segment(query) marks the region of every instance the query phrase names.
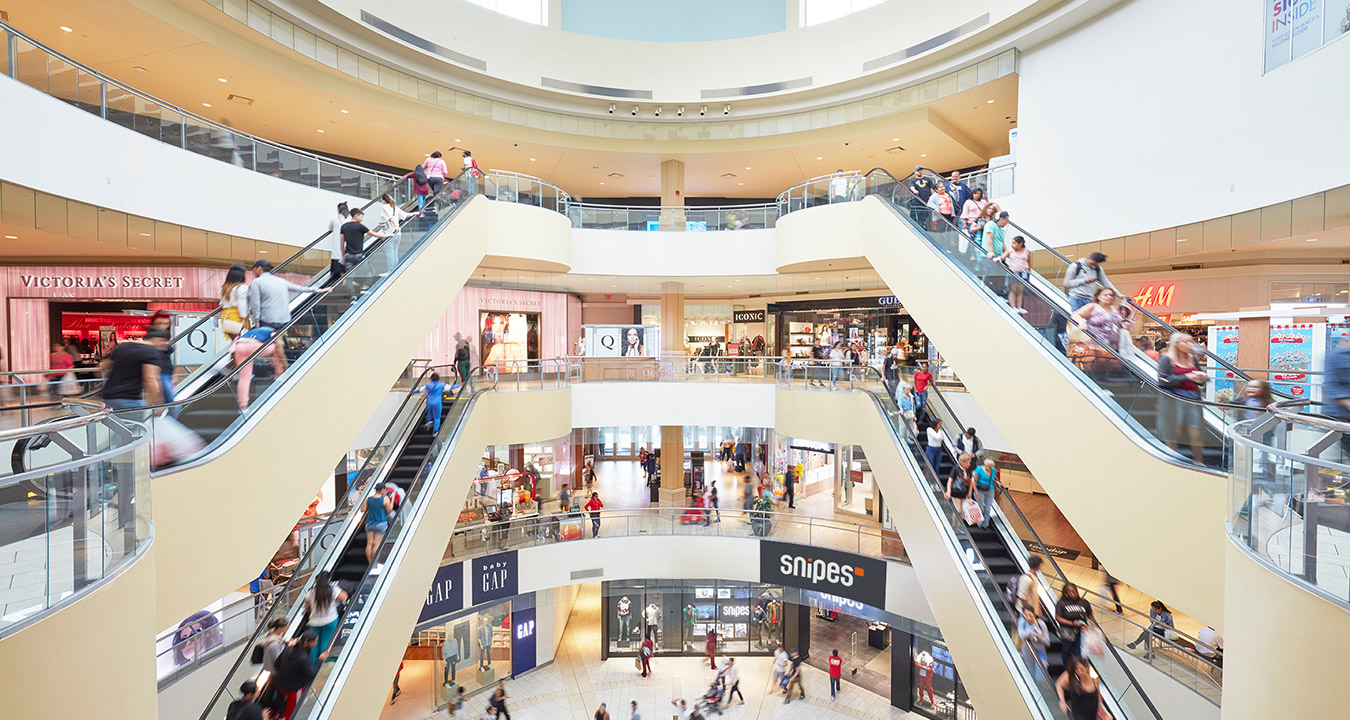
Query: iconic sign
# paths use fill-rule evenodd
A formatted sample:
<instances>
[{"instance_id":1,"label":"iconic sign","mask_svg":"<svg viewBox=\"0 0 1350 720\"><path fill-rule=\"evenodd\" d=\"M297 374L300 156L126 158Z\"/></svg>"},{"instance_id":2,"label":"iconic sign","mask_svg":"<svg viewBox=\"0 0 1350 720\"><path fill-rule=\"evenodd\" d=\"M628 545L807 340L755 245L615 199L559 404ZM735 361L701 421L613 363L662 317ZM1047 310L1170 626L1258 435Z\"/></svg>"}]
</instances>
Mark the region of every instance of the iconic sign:
<instances>
[{"instance_id":1,"label":"iconic sign","mask_svg":"<svg viewBox=\"0 0 1350 720\"><path fill-rule=\"evenodd\" d=\"M833 594L879 608L885 607L885 562L877 559L815 547L768 541L761 541L761 582L784 585Z\"/></svg>"},{"instance_id":2,"label":"iconic sign","mask_svg":"<svg viewBox=\"0 0 1350 720\"><path fill-rule=\"evenodd\" d=\"M461 610L463 606L463 565L461 561L447 565L442 565L437 571L432 585L428 592L426 601L417 621L420 623Z\"/></svg>"},{"instance_id":3,"label":"iconic sign","mask_svg":"<svg viewBox=\"0 0 1350 720\"><path fill-rule=\"evenodd\" d=\"M471 576L473 605L502 600L516 595L518 586L517 567L517 553L513 550L471 560Z\"/></svg>"},{"instance_id":4,"label":"iconic sign","mask_svg":"<svg viewBox=\"0 0 1350 720\"><path fill-rule=\"evenodd\" d=\"M537 659L536 654L536 608L526 608L516 609L512 616L512 673L516 676L535 667Z\"/></svg>"},{"instance_id":5,"label":"iconic sign","mask_svg":"<svg viewBox=\"0 0 1350 720\"><path fill-rule=\"evenodd\" d=\"M733 323L761 323L765 321L765 310L751 310L747 311L733 311Z\"/></svg>"}]
</instances>

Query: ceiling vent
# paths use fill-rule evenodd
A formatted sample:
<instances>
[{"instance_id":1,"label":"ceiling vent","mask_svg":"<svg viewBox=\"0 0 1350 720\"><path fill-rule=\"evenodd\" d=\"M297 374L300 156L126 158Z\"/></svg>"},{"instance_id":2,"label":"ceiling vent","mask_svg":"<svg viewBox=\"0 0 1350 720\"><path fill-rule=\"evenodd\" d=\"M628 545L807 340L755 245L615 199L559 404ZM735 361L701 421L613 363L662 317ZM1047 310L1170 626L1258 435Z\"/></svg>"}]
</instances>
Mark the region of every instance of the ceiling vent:
<instances>
[{"instance_id":1,"label":"ceiling vent","mask_svg":"<svg viewBox=\"0 0 1350 720\"><path fill-rule=\"evenodd\" d=\"M1171 266L1171 271L1194 270L1202 269L1204 265L1200 263L1191 264L1175 265Z\"/></svg>"},{"instance_id":2,"label":"ceiling vent","mask_svg":"<svg viewBox=\"0 0 1350 720\"><path fill-rule=\"evenodd\" d=\"M896 154L906 152L906 149L901 146L895 146L886 150L887 153Z\"/></svg>"},{"instance_id":3,"label":"ceiling vent","mask_svg":"<svg viewBox=\"0 0 1350 720\"><path fill-rule=\"evenodd\" d=\"M728 172L721 175L720 177L724 179L733 179L737 177L737 175L733 173Z\"/></svg>"},{"instance_id":4,"label":"ceiling vent","mask_svg":"<svg viewBox=\"0 0 1350 720\"><path fill-rule=\"evenodd\" d=\"M231 93L227 97L227 101L236 102L247 106L251 106L255 102L254 99L244 96Z\"/></svg>"},{"instance_id":5,"label":"ceiling vent","mask_svg":"<svg viewBox=\"0 0 1350 720\"><path fill-rule=\"evenodd\" d=\"M608 174L608 177L613 178L621 178L625 177L623 174L615 172Z\"/></svg>"},{"instance_id":6,"label":"ceiling vent","mask_svg":"<svg viewBox=\"0 0 1350 720\"><path fill-rule=\"evenodd\" d=\"M9 21L9 17L7 11L0 11L0 21L7 22Z\"/></svg>"}]
</instances>

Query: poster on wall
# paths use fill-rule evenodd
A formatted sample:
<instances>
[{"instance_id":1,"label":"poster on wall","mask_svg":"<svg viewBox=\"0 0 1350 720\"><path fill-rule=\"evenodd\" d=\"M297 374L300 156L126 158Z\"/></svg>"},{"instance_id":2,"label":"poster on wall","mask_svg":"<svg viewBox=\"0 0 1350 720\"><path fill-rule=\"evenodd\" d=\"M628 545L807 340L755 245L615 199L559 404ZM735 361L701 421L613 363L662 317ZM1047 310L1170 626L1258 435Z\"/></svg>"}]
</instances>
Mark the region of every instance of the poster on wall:
<instances>
[{"instance_id":1,"label":"poster on wall","mask_svg":"<svg viewBox=\"0 0 1350 720\"><path fill-rule=\"evenodd\" d=\"M1312 369L1313 347L1313 324L1296 324L1270 327L1269 364L1273 389L1299 398L1308 398L1310 389L1308 371Z\"/></svg>"},{"instance_id":2,"label":"poster on wall","mask_svg":"<svg viewBox=\"0 0 1350 720\"><path fill-rule=\"evenodd\" d=\"M1296 59L1321 46L1323 41L1323 20L1325 0L1290 0L1285 3L1290 6L1291 26L1291 59Z\"/></svg>"},{"instance_id":3,"label":"poster on wall","mask_svg":"<svg viewBox=\"0 0 1350 720\"><path fill-rule=\"evenodd\" d=\"M1264 0L1264 46L1265 72L1269 72L1289 62L1290 58L1290 34L1291 24L1290 19L1289 0Z\"/></svg>"},{"instance_id":4,"label":"poster on wall","mask_svg":"<svg viewBox=\"0 0 1350 720\"><path fill-rule=\"evenodd\" d=\"M591 325L585 327L586 340L585 345L587 357L656 357L659 346L659 330L658 326L642 325L625 325L611 326Z\"/></svg>"},{"instance_id":5,"label":"poster on wall","mask_svg":"<svg viewBox=\"0 0 1350 720\"><path fill-rule=\"evenodd\" d=\"M481 365L497 367L499 373L511 373L523 370L516 361L539 360L539 313L480 311L480 334Z\"/></svg>"},{"instance_id":6,"label":"poster on wall","mask_svg":"<svg viewBox=\"0 0 1350 720\"><path fill-rule=\"evenodd\" d=\"M1210 351L1220 359L1236 367L1237 363L1239 342L1238 326L1214 326L1209 333ZM1210 399L1221 402L1234 402L1234 374L1220 366L1215 366L1216 377L1210 385Z\"/></svg>"},{"instance_id":7,"label":"poster on wall","mask_svg":"<svg viewBox=\"0 0 1350 720\"><path fill-rule=\"evenodd\" d=\"M1331 352L1335 350L1350 348L1350 324L1327 323L1325 327L1326 329L1326 351Z\"/></svg>"}]
</instances>

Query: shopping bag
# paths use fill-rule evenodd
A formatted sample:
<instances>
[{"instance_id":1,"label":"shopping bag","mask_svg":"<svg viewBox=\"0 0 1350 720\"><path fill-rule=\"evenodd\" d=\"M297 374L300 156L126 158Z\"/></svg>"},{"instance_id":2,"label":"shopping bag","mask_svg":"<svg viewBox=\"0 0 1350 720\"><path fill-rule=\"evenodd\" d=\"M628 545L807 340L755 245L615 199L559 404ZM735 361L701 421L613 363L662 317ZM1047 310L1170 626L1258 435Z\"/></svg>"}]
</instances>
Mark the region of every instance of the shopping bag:
<instances>
[{"instance_id":1,"label":"shopping bag","mask_svg":"<svg viewBox=\"0 0 1350 720\"><path fill-rule=\"evenodd\" d=\"M68 396L79 394L81 388L74 374L69 372L62 376L58 389L59 395Z\"/></svg>"},{"instance_id":2,"label":"shopping bag","mask_svg":"<svg viewBox=\"0 0 1350 720\"><path fill-rule=\"evenodd\" d=\"M635 669L641 670L642 667L640 658L635 657L634 660L635 665Z\"/></svg>"},{"instance_id":3,"label":"shopping bag","mask_svg":"<svg viewBox=\"0 0 1350 720\"><path fill-rule=\"evenodd\" d=\"M191 456L202 450L205 446L201 438L169 415L159 415L151 418L151 466L157 468Z\"/></svg>"},{"instance_id":4,"label":"shopping bag","mask_svg":"<svg viewBox=\"0 0 1350 720\"><path fill-rule=\"evenodd\" d=\"M968 498L962 503L961 513L963 518L968 525L974 525L979 524L982 520L982 514L979 505L973 498Z\"/></svg>"},{"instance_id":5,"label":"shopping bag","mask_svg":"<svg viewBox=\"0 0 1350 720\"><path fill-rule=\"evenodd\" d=\"M1081 631L1081 644L1082 654L1097 657L1102 657L1105 653L1105 639L1101 629L1094 625L1090 625Z\"/></svg>"}]
</instances>

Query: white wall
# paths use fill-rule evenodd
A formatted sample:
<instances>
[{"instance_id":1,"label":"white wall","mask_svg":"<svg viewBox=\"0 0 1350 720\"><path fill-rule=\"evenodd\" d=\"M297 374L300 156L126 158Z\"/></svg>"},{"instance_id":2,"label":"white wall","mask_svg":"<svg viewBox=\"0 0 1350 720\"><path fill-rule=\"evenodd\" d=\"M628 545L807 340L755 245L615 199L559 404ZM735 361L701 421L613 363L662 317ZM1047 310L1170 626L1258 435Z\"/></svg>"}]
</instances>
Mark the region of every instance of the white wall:
<instances>
[{"instance_id":1,"label":"white wall","mask_svg":"<svg viewBox=\"0 0 1350 720\"><path fill-rule=\"evenodd\" d=\"M536 627L536 665L541 666L553 660L556 656L577 597L580 590L580 585L572 585L565 587L557 588L539 592L536 596Z\"/></svg>"},{"instance_id":2,"label":"white wall","mask_svg":"<svg viewBox=\"0 0 1350 720\"><path fill-rule=\"evenodd\" d=\"M98 117L20 83L6 79L0 82L0 137L6 138L0 157L0 179L96 206L200 229L293 246L305 246L324 232L338 202L352 198L247 170L157 141Z\"/></svg>"},{"instance_id":3,"label":"white wall","mask_svg":"<svg viewBox=\"0 0 1350 720\"><path fill-rule=\"evenodd\" d=\"M776 273L774 258L775 230L769 229L704 232L654 232L573 228L572 233L571 272L578 274L649 276L684 276L767 275Z\"/></svg>"},{"instance_id":4,"label":"white wall","mask_svg":"<svg viewBox=\"0 0 1350 720\"><path fill-rule=\"evenodd\" d=\"M1022 50L1019 71L1017 194L1010 207L1016 221L1050 244L1068 244L1156 230L1246 210L1350 183L1350 146L1342 136L1350 98L1337 90L1350 84L1350 40L1344 37L1263 77L1263 26L1259 3L1224 0L1132 0L1049 42Z\"/></svg>"},{"instance_id":5,"label":"white wall","mask_svg":"<svg viewBox=\"0 0 1350 720\"><path fill-rule=\"evenodd\" d=\"M720 425L738 427L774 427L774 387L772 383L690 382L586 382L572 386L572 428L636 425Z\"/></svg>"}]
</instances>

